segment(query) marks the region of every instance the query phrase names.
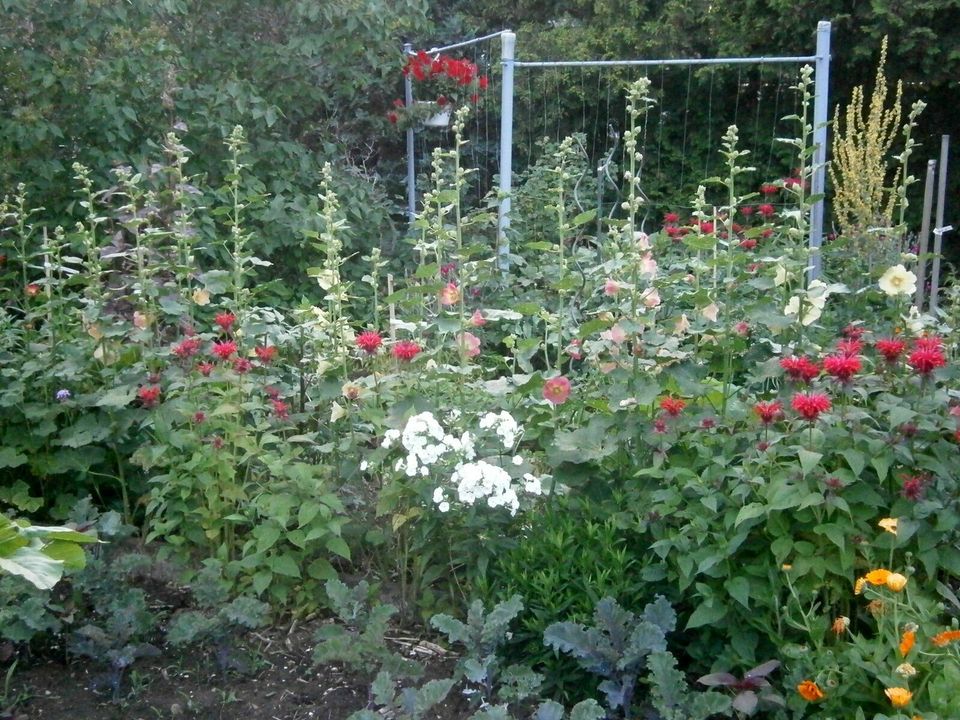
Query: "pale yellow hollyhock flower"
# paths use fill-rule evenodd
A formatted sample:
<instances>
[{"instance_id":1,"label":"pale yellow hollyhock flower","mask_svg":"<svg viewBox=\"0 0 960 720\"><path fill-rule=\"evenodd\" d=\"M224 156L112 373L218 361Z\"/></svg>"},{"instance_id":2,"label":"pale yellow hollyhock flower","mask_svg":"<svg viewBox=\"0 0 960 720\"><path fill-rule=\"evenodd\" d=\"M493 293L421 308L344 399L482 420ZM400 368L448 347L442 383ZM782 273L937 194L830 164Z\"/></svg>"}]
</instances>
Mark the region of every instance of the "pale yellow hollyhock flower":
<instances>
[{"instance_id":1,"label":"pale yellow hollyhock flower","mask_svg":"<svg viewBox=\"0 0 960 720\"><path fill-rule=\"evenodd\" d=\"M889 296L893 297L900 295L913 295L916 291L916 286L917 276L912 272L907 270L902 264L898 264L887 269L878 282L879 288Z\"/></svg>"},{"instance_id":2,"label":"pale yellow hollyhock flower","mask_svg":"<svg viewBox=\"0 0 960 720\"><path fill-rule=\"evenodd\" d=\"M711 321L716 322L718 317L719 308L715 303L711 303L705 307L701 309L701 315L705 318Z\"/></svg>"},{"instance_id":3,"label":"pale yellow hollyhock flower","mask_svg":"<svg viewBox=\"0 0 960 720\"><path fill-rule=\"evenodd\" d=\"M200 306L207 306L210 302L210 292L201 288L194 291L192 297L194 303Z\"/></svg>"},{"instance_id":4,"label":"pale yellow hollyhock flower","mask_svg":"<svg viewBox=\"0 0 960 720\"><path fill-rule=\"evenodd\" d=\"M883 518L878 522L878 526L884 530L897 536L898 530L898 518Z\"/></svg>"}]
</instances>

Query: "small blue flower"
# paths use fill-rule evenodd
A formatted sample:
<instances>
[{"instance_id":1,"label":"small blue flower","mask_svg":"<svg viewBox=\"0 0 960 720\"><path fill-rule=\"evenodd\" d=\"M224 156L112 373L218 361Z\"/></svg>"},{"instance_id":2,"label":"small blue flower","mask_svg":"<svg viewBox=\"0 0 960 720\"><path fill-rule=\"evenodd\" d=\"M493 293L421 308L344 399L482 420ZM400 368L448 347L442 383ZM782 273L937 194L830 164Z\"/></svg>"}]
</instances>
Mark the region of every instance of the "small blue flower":
<instances>
[{"instance_id":1,"label":"small blue flower","mask_svg":"<svg viewBox=\"0 0 960 720\"><path fill-rule=\"evenodd\" d=\"M58 401L64 402L70 399L72 395L68 389L61 389L57 391L55 396Z\"/></svg>"}]
</instances>

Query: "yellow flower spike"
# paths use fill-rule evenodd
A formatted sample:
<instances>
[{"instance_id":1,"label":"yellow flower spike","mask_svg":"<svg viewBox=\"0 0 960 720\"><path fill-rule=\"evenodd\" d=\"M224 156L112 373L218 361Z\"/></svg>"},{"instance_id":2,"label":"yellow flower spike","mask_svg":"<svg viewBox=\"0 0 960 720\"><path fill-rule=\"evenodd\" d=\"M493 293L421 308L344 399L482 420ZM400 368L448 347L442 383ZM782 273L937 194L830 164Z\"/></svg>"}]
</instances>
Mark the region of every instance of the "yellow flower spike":
<instances>
[{"instance_id":1,"label":"yellow flower spike","mask_svg":"<svg viewBox=\"0 0 960 720\"><path fill-rule=\"evenodd\" d=\"M887 578L885 584L891 590L895 592L901 592L907 584L907 578L903 575L899 573L890 573Z\"/></svg>"},{"instance_id":2,"label":"yellow flower spike","mask_svg":"<svg viewBox=\"0 0 960 720\"><path fill-rule=\"evenodd\" d=\"M867 573L865 577L866 581L875 586L885 585L891 573L890 571L882 568L874 569Z\"/></svg>"},{"instance_id":3,"label":"yellow flower spike","mask_svg":"<svg viewBox=\"0 0 960 720\"><path fill-rule=\"evenodd\" d=\"M910 703L913 693L908 689L900 687L885 688L885 694L895 708L902 708Z\"/></svg>"},{"instance_id":4,"label":"yellow flower spike","mask_svg":"<svg viewBox=\"0 0 960 720\"><path fill-rule=\"evenodd\" d=\"M898 518L882 518L877 525L887 532L897 535L898 531Z\"/></svg>"},{"instance_id":5,"label":"yellow flower spike","mask_svg":"<svg viewBox=\"0 0 960 720\"><path fill-rule=\"evenodd\" d=\"M859 595L862 593L867 581L865 577L861 577L856 580L854 588L854 594Z\"/></svg>"}]
</instances>

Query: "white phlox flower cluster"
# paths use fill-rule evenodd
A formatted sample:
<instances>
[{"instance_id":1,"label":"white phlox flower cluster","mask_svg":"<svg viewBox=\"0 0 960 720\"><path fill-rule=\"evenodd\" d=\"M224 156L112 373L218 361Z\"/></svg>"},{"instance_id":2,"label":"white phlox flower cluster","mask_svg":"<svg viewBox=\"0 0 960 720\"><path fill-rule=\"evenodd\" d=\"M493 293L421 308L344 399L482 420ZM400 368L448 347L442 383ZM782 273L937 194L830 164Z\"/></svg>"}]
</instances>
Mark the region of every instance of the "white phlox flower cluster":
<instances>
[{"instance_id":1,"label":"white phlox flower cluster","mask_svg":"<svg viewBox=\"0 0 960 720\"><path fill-rule=\"evenodd\" d=\"M488 506L492 508L507 507L513 516L519 508L519 499L512 485L512 478L504 469L481 460L462 464L456 469L451 477L451 482L456 488L458 501L471 506L478 500L485 498Z\"/></svg>"},{"instance_id":2,"label":"white phlox flower cluster","mask_svg":"<svg viewBox=\"0 0 960 720\"><path fill-rule=\"evenodd\" d=\"M500 439L504 449L511 449L521 433L520 427L510 413L502 410L499 414L491 413L486 414L479 420L479 427L484 430L493 430Z\"/></svg>"},{"instance_id":3,"label":"white phlox flower cluster","mask_svg":"<svg viewBox=\"0 0 960 720\"><path fill-rule=\"evenodd\" d=\"M429 411L414 416L409 419L402 432L392 429L386 432L381 446L389 449L398 439L408 455L400 458L394 463L394 470L405 473L409 477L414 477L418 474L424 477L429 476L429 468L451 454L458 458L473 459L476 455L474 439L470 432L465 432L459 437L446 433L443 428Z\"/></svg>"}]
</instances>

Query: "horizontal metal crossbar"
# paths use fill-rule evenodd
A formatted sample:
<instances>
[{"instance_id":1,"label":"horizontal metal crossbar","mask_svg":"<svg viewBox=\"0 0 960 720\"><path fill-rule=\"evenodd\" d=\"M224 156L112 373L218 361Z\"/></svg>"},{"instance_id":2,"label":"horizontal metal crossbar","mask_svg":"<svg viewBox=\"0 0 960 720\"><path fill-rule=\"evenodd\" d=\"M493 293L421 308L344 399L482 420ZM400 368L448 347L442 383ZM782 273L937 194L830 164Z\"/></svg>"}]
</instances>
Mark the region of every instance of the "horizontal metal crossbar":
<instances>
[{"instance_id":1,"label":"horizontal metal crossbar","mask_svg":"<svg viewBox=\"0 0 960 720\"><path fill-rule=\"evenodd\" d=\"M573 67L596 66L645 66L743 64L790 63L815 62L819 58L814 55L808 56L773 57L729 58L705 58L650 60L607 60L585 61L514 61L514 65L518 67Z\"/></svg>"},{"instance_id":2,"label":"horizontal metal crossbar","mask_svg":"<svg viewBox=\"0 0 960 720\"><path fill-rule=\"evenodd\" d=\"M510 32L506 30L502 30L488 35L440 47L434 47L424 51L429 54L442 53L450 50L475 44L488 40L499 37L505 32Z\"/></svg>"}]
</instances>

